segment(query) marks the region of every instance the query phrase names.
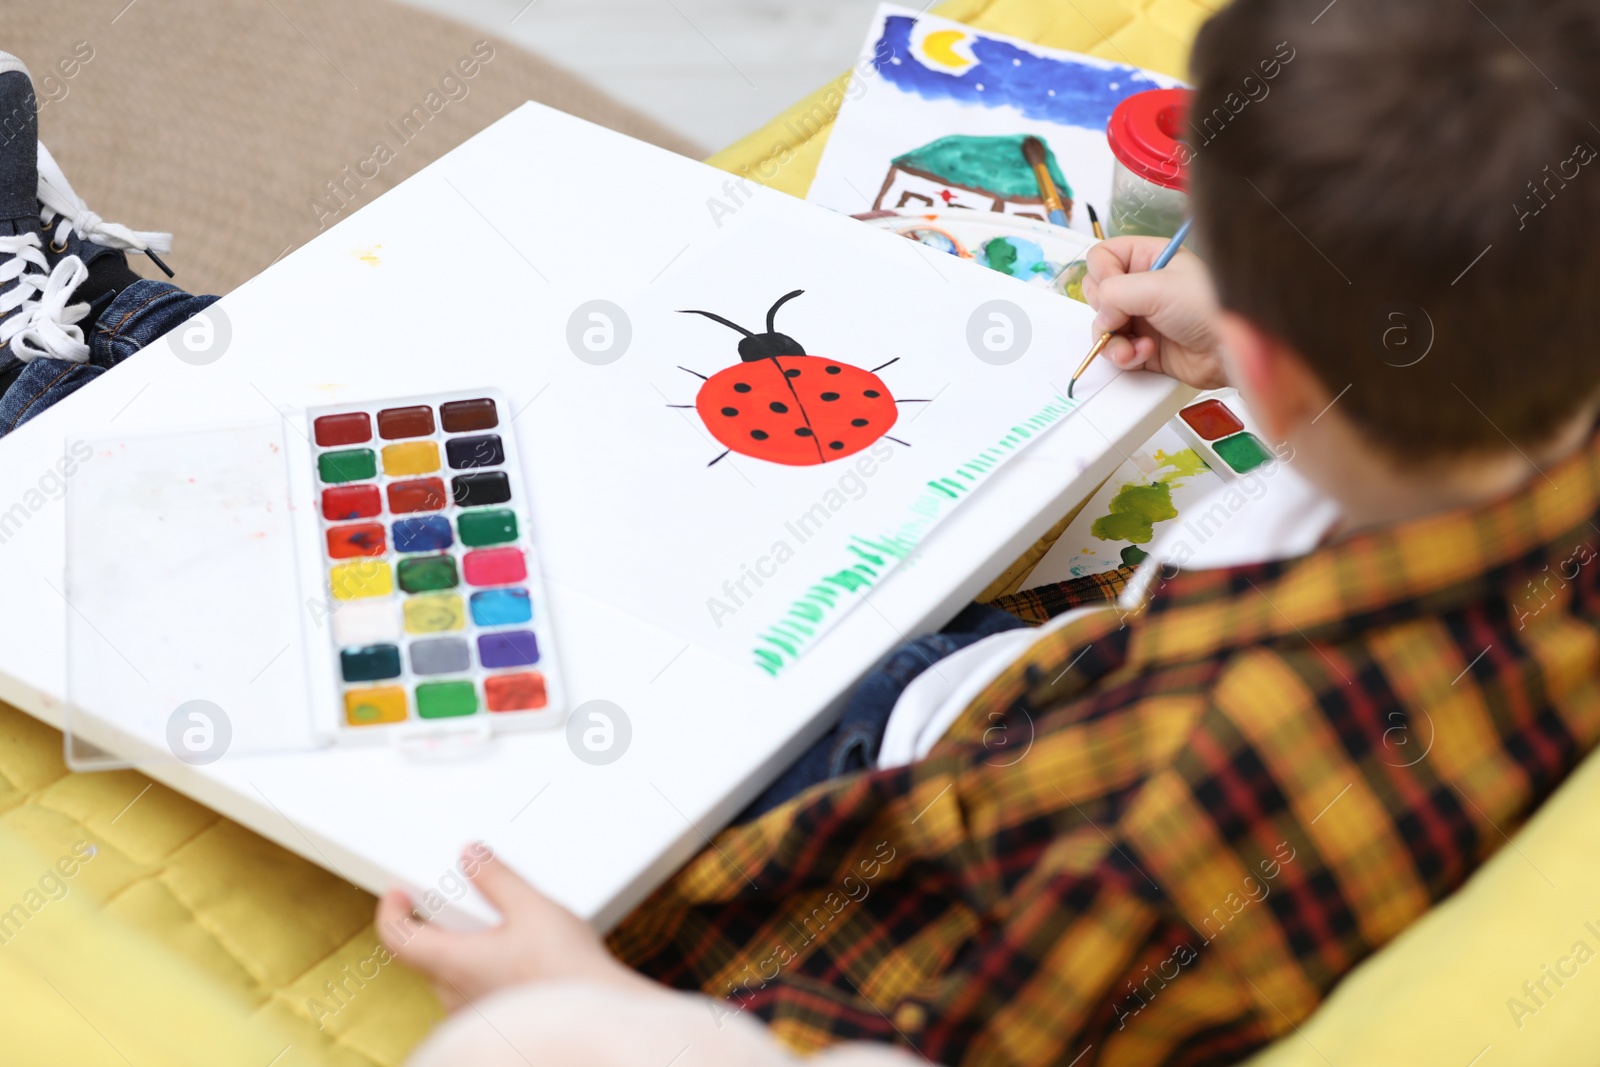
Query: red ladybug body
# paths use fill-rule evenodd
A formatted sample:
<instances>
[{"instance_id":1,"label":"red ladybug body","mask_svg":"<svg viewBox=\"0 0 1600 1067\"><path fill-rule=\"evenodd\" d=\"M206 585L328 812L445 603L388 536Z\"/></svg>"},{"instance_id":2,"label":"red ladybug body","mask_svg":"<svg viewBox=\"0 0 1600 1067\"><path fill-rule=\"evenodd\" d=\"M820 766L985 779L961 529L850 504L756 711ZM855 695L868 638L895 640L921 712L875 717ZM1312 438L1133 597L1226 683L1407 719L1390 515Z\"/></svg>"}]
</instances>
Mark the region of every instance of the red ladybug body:
<instances>
[{"instance_id":1,"label":"red ladybug body","mask_svg":"<svg viewBox=\"0 0 1600 1067\"><path fill-rule=\"evenodd\" d=\"M709 432L726 447L740 454L777 463L796 466L813 465L848 456L867 448L894 426L899 412L887 387L876 374L845 363L809 355L774 356L719 371L703 384L696 397L696 408Z\"/></svg>"},{"instance_id":2,"label":"red ladybug body","mask_svg":"<svg viewBox=\"0 0 1600 1067\"><path fill-rule=\"evenodd\" d=\"M745 456L791 466L816 465L859 453L887 434L899 418L896 400L877 374L842 361L807 354L795 340L772 330L777 308L803 291L795 291L781 298L768 312L768 333L756 335L710 312L694 311L745 334L739 345L741 364L717 372L702 384L694 405L709 432L728 449Z\"/></svg>"}]
</instances>

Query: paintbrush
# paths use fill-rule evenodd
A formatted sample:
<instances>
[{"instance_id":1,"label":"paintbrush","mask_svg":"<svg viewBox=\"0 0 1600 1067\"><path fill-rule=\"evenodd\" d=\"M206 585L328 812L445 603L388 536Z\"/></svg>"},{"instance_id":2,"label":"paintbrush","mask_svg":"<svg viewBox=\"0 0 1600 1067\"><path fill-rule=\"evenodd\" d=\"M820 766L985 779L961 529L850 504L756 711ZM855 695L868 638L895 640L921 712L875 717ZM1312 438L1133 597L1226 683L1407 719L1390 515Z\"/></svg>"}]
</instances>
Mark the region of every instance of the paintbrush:
<instances>
[{"instance_id":1,"label":"paintbrush","mask_svg":"<svg viewBox=\"0 0 1600 1067\"><path fill-rule=\"evenodd\" d=\"M1096 238L1100 240L1104 240L1106 235L1098 217L1098 215L1092 204L1085 204L1087 210L1093 232Z\"/></svg>"},{"instance_id":2,"label":"paintbrush","mask_svg":"<svg viewBox=\"0 0 1600 1067\"><path fill-rule=\"evenodd\" d=\"M1065 228L1069 224L1062 198L1049 172L1044 145L1037 137L1029 135L1022 143L1022 153L1032 169L1047 211L1048 221Z\"/></svg>"},{"instance_id":3,"label":"paintbrush","mask_svg":"<svg viewBox=\"0 0 1600 1067\"><path fill-rule=\"evenodd\" d=\"M1189 234L1192 224L1192 218L1184 221L1166 246L1151 265L1150 270L1155 271L1164 268L1176 254L1182 244ZM1097 340L1072 377L1068 390L1068 399L1072 398L1075 385L1094 360L1110 342L1114 334L1108 330Z\"/></svg>"}]
</instances>

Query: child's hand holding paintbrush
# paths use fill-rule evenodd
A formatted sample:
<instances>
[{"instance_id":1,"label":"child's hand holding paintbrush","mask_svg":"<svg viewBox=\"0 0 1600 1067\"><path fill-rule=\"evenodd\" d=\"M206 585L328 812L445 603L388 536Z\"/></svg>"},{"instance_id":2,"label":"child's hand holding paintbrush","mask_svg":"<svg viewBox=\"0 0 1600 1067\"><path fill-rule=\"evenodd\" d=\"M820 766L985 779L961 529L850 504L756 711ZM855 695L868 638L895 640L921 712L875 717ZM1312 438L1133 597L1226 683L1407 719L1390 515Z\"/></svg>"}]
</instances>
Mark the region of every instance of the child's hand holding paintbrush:
<instances>
[{"instance_id":1,"label":"child's hand holding paintbrush","mask_svg":"<svg viewBox=\"0 0 1600 1067\"><path fill-rule=\"evenodd\" d=\"M1092 332L1096 338L1109 331L1113 335L1101 354L1122 370L1145 369L1169 375L1199 389L1219 388L1228 384L1218 349L1217 304L1209 273L1201 260L1188 250L1180 250L1163 270L1151 270L1168 242L1160 237L1117 237L1098 243L1088 252L1084 296L1097 313Z\"/></svg>"}]
</instances>

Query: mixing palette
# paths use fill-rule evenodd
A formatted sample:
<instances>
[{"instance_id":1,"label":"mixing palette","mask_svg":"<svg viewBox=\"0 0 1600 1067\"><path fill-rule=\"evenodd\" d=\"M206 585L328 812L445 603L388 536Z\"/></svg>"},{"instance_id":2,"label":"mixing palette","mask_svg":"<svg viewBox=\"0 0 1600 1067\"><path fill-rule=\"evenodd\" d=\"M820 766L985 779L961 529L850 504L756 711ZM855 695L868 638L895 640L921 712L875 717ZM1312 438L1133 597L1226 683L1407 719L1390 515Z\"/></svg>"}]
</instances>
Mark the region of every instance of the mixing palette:
<instances>
[{"instance_id":1,"label":"mixing palette","mask_svg":"<svg viewBox=\"0 0 1600 1067\"><path fill-rule=\"evenodd\" d=\"M329 595L341 725L363 733L387 726L461 725L466 719L498 725L532 725L560 714L548 616L531 539L507 408L493 390L324 409L307 412L317 485L324 594Z\"/></svg>"}]
</instances>

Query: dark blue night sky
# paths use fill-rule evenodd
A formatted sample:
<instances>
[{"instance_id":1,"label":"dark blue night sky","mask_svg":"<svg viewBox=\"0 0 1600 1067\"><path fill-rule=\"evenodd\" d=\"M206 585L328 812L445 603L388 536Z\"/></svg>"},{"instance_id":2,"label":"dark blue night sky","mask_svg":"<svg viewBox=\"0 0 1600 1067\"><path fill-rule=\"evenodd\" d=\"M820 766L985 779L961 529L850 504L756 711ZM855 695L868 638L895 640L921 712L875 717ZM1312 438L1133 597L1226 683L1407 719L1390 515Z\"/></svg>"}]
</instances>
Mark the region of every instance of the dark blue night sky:
<instances>
[{"instance_id":1,"label":"dark blue night sky","mask_svg":"<svg viewBox=\"0 0 1600 1067\"><path fill-rule=\"evenodd\" d=\"M897 87L930 100L946 99L982 106L1013 106L1029 118L1103 131L1116 104L1132 94L1158 86L1137 68L1119 65L1100 68L1040 56L1005 42L978 34L968 42L977 63L962 75L927 68L914 57L910 42L915 20L912 16L891 15L886 18L884 32L874 49L874 66L881 77Z\"/></svg>"}]
</instances>

